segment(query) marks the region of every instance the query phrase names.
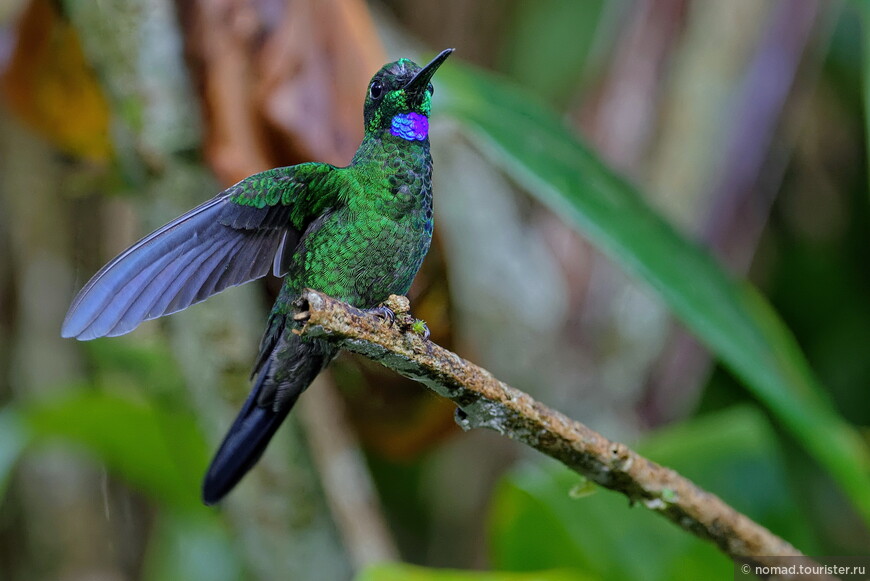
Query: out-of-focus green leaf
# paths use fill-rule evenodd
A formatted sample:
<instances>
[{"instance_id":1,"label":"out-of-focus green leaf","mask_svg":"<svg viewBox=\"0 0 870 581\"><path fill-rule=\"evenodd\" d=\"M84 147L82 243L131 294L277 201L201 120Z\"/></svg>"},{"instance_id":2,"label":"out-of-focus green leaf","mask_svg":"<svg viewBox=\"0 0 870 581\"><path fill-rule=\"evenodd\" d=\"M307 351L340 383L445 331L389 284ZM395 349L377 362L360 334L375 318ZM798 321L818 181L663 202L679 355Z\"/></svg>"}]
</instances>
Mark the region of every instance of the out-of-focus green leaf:
<instances>
[{"instance_id":1,"label":"out-of-focus green leaf","mask_svg":"<svg viewBox=\"0 0 870 581\"><path fill-rule=\"evenodd\" d=\"M508 570L534 570L552 567L569 567L587 571L597 569L586 553L577 550L578 541L553 508L539 499L541 487L546 485L541 482L530 491L520 485L519 481L526 483L538 477L548 481L552 476L536 468L526 468L517 471L497 489L491 511L490 542L493 555L492 562L495 567ZM570 489L558 488L569 499L571 490L577 484L577 474L565 477L572 480Z\"/></svg>"},{"instance_id":2,"label":"out-of-focus green leaf","mask_svg":"<svg viewBox=\"0 0 870 581\"><path fill-rule=\"evenodd\" d=\"M503 572L465 571L446 569L435 569L403 564L381 564L368 567L356 576L355 581L593 581L598 578L588 576L578 572L565 569L517 573Z\"/></svg>"},{"instance_id":3,"label":"out-of-focus green leaf","mask_svg":"<svg viewBox=\"0 0 870 581\"><path fill-rule=\"evenodd\" d=\"M29 441L29 434L17 411L11 407L0 408L0 503L4 497L12 471L19 457Z\"/></svg>"},{"instance_id":4,"label":"out-of-focus green leaf","mask_svg":"<svg viewBox=\"0 0 870 581\"><path fill-rule=\"evenodd\" d=\"M587 0L580 2L573 0L524 0L515 4L511 18L511 34L506 35L505 52L502 59L503 69L522 84L535 87L537 93L550 102L565 103L574 94L586 68L603 12L608 4L600 0Z\"/></svg>"},{"instance_id":5,"label":"out-of-focus green leaf","mask_svg":"<svg viewBox=\"0 0 870 581\"><path fill-rule=\"evenodd\" d=\"M243 578L241 565L228 532L222 525L216 512L203 512L194 517L174 515L165 513L161 514L146 559L143 578L149 581L158 581L174 579L182 579L186 581L232 581Z\"/></svg>"},{"instance_id":6,"label":"out-of-focus green leaf","mask_svg":"<svg viewBox=\"0 0 870 581\"><path fill-rule=\"evenodd\" d=\"M733 507L810 554L817 550L807 516L794 496L777 437L763 414L755 407L739 406L685 423L672 426L655 434L637 447L640 453L676 470L706 490L713 491Z\"/></svg>"},{"instance_id":7,"label":"out-of-focus green leaf","mask_svg":"<svg viewBox=\"0 0 870 581\"><path fill-rule=\"evenodd\" d=\"M676 314L756 395L833 476L870 524L870 451L855 429L840 417L813 375L795 341L766 300L749 285L732 279L707 252L678 234L676 230L647 205L638 191L599 161L551 111L537 103L535 98L484 73L454 64L439 72L439 96L446 96L435 110L445 111L463 123L491 159L588 238L627 271L649 283Z\"/></svg>"},{"instance_id":8,"label":"out-of-focus green leaf","mask_svg":"<svg viewBox=\"0 0 870 581\"><path fill-rule=\"evenodd\" d=\"M203 508L199 498L200 480L208 461L207 448L194 419L190 416L159 409L146 402L85 389L71 390L67 397L34 404L23 410L22 415L36 438L57 440L80 444L128 482L154 498L174 507L197 510Z\"/></svg>"},{"instance_id":9,"label":"out-of-focus green leaf","mask_svg":"<svg viewBox=\"0 0 870 581\"><path fill-rule=\"evenodd\" d=\"M561 567L577 568L609 580L691 580L703 578L725 578L732 574L732 563L712 545L685 533L645 508L628 506L621 496L602 490L595 494L576 498L570 493L579 480L577 474L556 463L522 466L503 480L494 499L490 523L493 566L511 570L522 570ZM774 436L761 413L751 409L740 408L669 429L639 448L642 453L693 478L700 486L720 492L724 500L806 549L811 549L806 522L792 497Z\"/></svg>"},{"instance_id":10,"label":"out-of-focus green leaf","mask_svg":"<svg viewBox=\"0 0 870 581\"><path fill-rule=\"evenodd\" d=\"M667 581L690 580L701 578L725 578L731 570L731 563L711 545L694 538L649 511L639 507L629 508L624 498L605 492L577 499L571 498L570 490L577 480L577 475L560 466L552 465L546 468L529 466L517 471L498 489L493 506L490 541L493 567L511 570L521 570L571 566L605 580ZM547 546L547 539L558 539L558 544Z\"/></svg>"}]
</instances>

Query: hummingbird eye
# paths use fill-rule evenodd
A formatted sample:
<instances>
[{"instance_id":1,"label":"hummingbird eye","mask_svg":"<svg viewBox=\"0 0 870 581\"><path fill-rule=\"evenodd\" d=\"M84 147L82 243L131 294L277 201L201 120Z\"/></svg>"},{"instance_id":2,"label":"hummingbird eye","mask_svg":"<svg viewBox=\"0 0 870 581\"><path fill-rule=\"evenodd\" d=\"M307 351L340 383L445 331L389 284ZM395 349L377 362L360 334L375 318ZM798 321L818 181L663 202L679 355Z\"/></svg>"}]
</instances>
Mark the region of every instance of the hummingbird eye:
<instances>
[{"instance_id":1,"label":"hummingbird eye","mask_svg":"<svg viewBox=\"0 0 870 581\"><path fill-rule=\"evenodd\" d=\"M376 100L382 97L384 92L384 88L380 81L375 80L371 82L370 89L370 95L372 99Z\"/></svg>"}]
</instances>

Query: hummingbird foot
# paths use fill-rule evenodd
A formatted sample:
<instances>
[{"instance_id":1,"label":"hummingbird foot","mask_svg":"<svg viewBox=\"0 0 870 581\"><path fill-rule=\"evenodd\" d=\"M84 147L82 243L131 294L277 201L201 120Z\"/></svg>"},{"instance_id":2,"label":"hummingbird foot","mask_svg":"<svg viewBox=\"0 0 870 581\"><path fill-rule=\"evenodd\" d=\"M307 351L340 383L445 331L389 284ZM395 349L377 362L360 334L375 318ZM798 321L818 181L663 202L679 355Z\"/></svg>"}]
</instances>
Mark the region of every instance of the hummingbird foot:
<instances>
[{"instance_id":1,"label":"hummingbird foot","mask_svg":"<svg viewBox=\"0 0 870 581\"><path fill-rule=\"evenodd\" d=\"M372 314L381 319L389 326L393 326L395 324L397 317L396 313L390 308L384 305L380 305L374 308L365 310L365 312Z\"/></svg>"},{"instance_id":2,"label":"hummingbird foot","mask_svg":"<svg viewBox=\"0 0 870 581\"><path fill-rule=\"evenodd\" d=\"M427 339L431 336L427 324L422 320L414 318L410 313L410 303L407 297L398 295L390 295L386 301L379 308L384 308L390 310L393 314L394 319L391 324L397 320L401 331L410 331Z\"/></svg>"}]
</instances>

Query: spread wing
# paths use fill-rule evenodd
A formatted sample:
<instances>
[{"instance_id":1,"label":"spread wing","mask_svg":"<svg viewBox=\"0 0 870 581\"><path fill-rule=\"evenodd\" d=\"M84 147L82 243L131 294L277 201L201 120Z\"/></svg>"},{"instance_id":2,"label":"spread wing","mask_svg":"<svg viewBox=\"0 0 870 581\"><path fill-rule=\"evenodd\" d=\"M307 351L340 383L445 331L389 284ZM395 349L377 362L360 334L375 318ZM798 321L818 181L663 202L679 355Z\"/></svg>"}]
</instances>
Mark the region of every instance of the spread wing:
<instances>
[{"instance_id":1,"label":"spread wing","mask_svg":"<svg viewBox=\"0 0 870 581\"><path fill-rule=\"evenodd\" d=\"M279 277L285 274L288 261L307 223L331 202L328 188L321 187L335 168L325 164L303 164L286 168L279 168L251 176L145 237L115 258L94 275L74 299L62 327L62 336L87 340L105 336L117 336L131 331L143 321L179 311L227 288L262 277L272 268Z\"/></svg>"}]
</instances>

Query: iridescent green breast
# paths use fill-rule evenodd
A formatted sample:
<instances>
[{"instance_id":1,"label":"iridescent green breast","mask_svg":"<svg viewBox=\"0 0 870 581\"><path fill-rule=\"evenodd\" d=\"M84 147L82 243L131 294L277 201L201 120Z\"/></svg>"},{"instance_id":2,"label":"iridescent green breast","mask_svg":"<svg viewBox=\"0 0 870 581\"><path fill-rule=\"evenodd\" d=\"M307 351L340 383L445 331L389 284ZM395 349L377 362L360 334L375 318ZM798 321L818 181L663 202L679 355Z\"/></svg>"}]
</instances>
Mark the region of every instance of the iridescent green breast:
<instances>
[{"instance_id":1,"label":"iridescent green breast","mask_svg":"<svg viewBox=\"0 0 870 581\"><path fill-rule=\"evenodd\" d=\"M295 253L285 283L285 292L291 296L305 287L314 288L362 308L370 308L382 302L391 294L406 294L429 248L433 228L431 184L432 163L427 140L413 143L389 137L382 140L371 139L362 145L350 167L338 169L339 175L333 182L342 188L339 198L343 200L343 204L326 212L309 227Z\"/></svg>"}]
</instances>

